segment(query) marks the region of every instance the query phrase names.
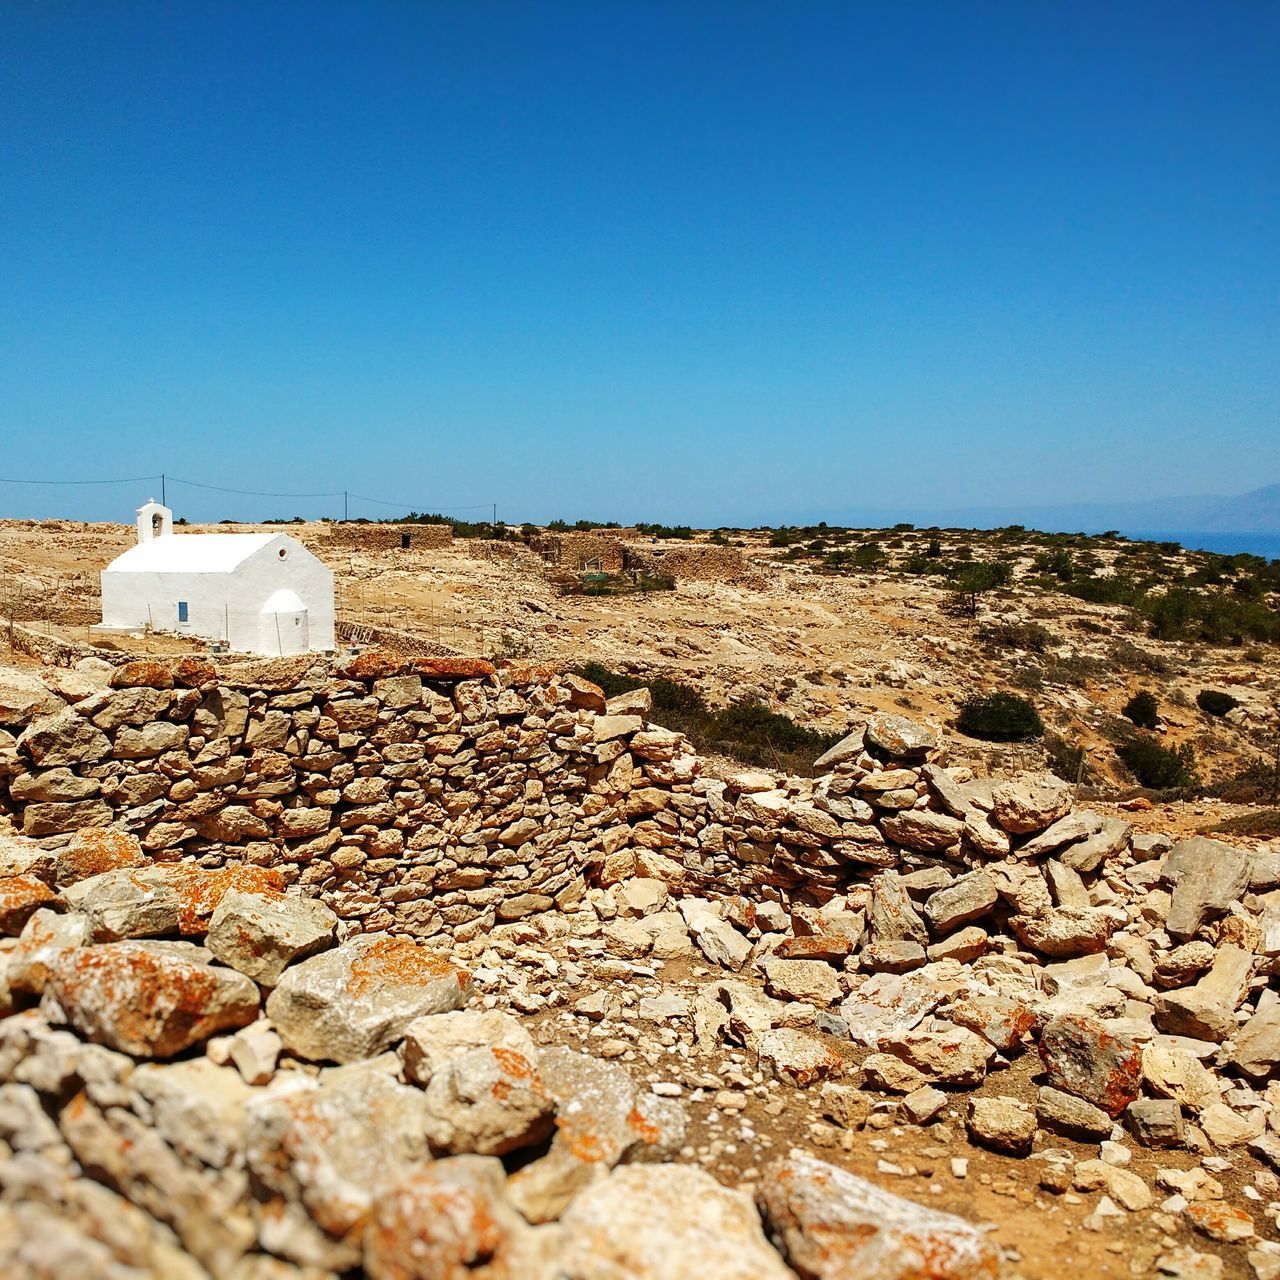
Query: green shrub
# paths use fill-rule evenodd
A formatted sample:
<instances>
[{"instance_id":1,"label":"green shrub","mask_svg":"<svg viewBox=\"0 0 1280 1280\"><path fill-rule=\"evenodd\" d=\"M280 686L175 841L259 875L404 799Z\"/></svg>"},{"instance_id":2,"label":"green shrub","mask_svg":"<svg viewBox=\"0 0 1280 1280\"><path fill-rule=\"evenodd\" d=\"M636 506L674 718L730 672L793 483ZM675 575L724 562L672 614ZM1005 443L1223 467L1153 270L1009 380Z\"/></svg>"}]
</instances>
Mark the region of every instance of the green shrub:
<instances>
[{"instance_id":1,"label":"green shrub","mask_svg":"<svg viewBox=\"0 0 1280 1280\"><path fill-rule=\"evenodd\" d=\"M1197 706L1207 714L1216 717L1222 717L1240 704L1232 695L1216 690L1207 689L1201 691L1196 698Z\"/></svg>"},{"instance_id":2,"label":"green shrub","mask_svg":"<svg viewBox=\"0 0 1280 1280\"><path fill-rule=\"evenodd\" d=\"M1198 786L1194 748L1189 742L1179 748L1162 746L1154 739L1144 736L1135 736L1131 741L1122 745L1118 750L1119 757L1143 787L1158 790L1185 790Z\"/></svg>"},{"instance_id":3,"label":"green shrub","mask_svg":"<svg viewBox=\"0 0 1280 1280\"><path fill-rule=\"evenodd\" d=\"M1123 713L1137 728L1154 729L1159 721L1158 703L1154 695L1148 691L1142 690L1137 693L1128 701L1123 709Z\"/></svg>"},{"instance_id":4,"label":"green shrub","mask_svg":"<svg viewBox=\"0 0 1280 1280\"><path fill-rule=\"evenodd\" d=\"M978 630L978 637L992 647L1020 650L1036 653L1043 653L1053 644L1053 636L1043 625L1033 622L1001 622L982 624Z\"/></svg>"},{"instance_id":5,"label":"green shrub","mask_svg":"<svg viewBox=\"0 0 1280 1280\"><path fill-rule=\"evenodd\" d=\"M968 700L961 706L957 721L957 729L969 736L992 741L1026 741L1040 736L1044 730L1043 724L1033 705L1028 701L1014 694L1002 691Z\"/></svg>"}]
</instances>

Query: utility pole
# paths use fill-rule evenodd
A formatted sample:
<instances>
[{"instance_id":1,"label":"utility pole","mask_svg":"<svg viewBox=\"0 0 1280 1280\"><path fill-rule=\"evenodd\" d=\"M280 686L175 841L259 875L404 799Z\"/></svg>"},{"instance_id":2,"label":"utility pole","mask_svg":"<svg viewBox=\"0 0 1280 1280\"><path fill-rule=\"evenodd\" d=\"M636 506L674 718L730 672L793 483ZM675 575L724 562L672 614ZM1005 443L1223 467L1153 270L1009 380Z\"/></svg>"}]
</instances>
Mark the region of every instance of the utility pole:
<instances>
[{"instance_id":1,"label":"utility pole","mask_svg":"<svg viewBox=\"0 0 1280 1280\"><path fill-rule=\"evenodd\" d=\"M348 494L345 490L343 494L344 502L344 510L343 521L344 523L348 522Z\"/></svg>"},{"instance_id":2,"label":"utility pole","mask_svg":"<svg viewBox=\"0 0 1280 1280\"><path fill-rule=\"evenodd\" d=\"M162 505L167 506L166 489L166 477L163 472L160 477L162 482Z\"/></svg>"},{"instance_id":3,"label":"utility pole","mask_svg":"<svg viewBox=\"0 0 1280 1280\"><path fill-rule=\"evenodd\" d=\"M495 528L497 523L496 516L496 502L492 504L493 510L492 523Z\"/></svg>"}]
</instances>

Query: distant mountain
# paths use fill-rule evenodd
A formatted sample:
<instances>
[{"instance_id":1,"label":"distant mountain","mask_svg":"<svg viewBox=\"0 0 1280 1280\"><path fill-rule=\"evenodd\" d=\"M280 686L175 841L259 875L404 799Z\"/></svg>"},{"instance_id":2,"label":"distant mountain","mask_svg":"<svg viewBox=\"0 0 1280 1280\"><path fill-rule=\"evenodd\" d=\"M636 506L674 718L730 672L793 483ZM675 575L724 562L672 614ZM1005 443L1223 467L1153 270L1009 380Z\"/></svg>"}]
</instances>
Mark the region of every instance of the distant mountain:
<instances>
[{"instance_id":1,"label":"distant mountain","mask_svg":"<svg viewBox=\"0 0 1280 1280\"><path fill-rule=\"evenodd\" d=\"M964 528L990 528L1016 524L1051 532L1100 532L1112 529L1150 534L1196 532L1264 533L1280 536L1280 482L1235 497L1190 496L1140 502L1078 503L1055 505L1019 505L940 509L901 508L853 509L823 515L828 523L880 527L906 520L918 525Z\"/></svg>"}]
</instances>

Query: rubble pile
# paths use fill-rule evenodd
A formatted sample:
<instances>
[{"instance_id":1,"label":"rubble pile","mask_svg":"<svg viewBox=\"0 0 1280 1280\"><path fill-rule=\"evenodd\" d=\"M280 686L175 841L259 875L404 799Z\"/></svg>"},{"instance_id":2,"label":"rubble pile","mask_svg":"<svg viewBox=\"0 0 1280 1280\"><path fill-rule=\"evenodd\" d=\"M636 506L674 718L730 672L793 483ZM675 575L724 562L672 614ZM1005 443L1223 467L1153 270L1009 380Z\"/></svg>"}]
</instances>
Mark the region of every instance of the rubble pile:
<instances>
[{"instance_id":1,"label":"rubble pile","mask_svg":"<svg viewBox=\"0 0 1280 1280\"><path fill-rule=\"evenodd\" d=\"M20 1275L316 1276L362 1269L371 1276L990 1276L1019 1262L984 1229L919 1203L995 1160L1010 1191L1052 1212L1078 1206L1083 1230L1124 1242L1133 1275L1280 1276L1280 854L1196 837L1175 841L1074 806L1069 788L1050 776L988 781L951 768L933 730L896 716L876 716L825 756L816 781L753 771L711 780L683 737L649 723L643 692L606 703L594 685L525 666L460 670L370 653L336 671L290 667L252 689L230 687L204 666L117 671L114 689L60 687L61 708L33 688L6 713L17 732L0 756L8 807L29 834L0 840L0 1271ZM95 805L92 823L44 833L40 805ZM841 1167L867 1149L878 1153L877 1182L902 1181L906 1199Z\"/></svg>"}]
</instances>

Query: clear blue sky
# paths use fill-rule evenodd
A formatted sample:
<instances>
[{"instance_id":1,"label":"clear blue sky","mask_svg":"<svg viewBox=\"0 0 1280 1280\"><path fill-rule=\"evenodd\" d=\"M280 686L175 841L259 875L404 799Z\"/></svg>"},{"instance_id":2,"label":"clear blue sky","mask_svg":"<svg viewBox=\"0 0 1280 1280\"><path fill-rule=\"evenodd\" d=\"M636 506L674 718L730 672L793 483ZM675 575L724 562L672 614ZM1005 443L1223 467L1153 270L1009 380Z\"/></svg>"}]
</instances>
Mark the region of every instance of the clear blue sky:
<instances>
[{"instance_id":1,"label":"clear blue sky","mask_svg":"<svg viewBox=\"0 0 1280 1280\"><path fill-rule=\"evenodd\" d=\"M1280 479L1280 12L1273 3L669 3L81 3L11 0L0 15L0 476L94 478L162 472L239 488L354 491L430 508L497 501L499 516L761 522L880 506L1066 501L1245 490ZM154 485L110 490L0 489L4 514L124 516ZM174 488L169 495L190 518L334 513L334 503L243 499Z\"/></svg>"}]
</instances>

